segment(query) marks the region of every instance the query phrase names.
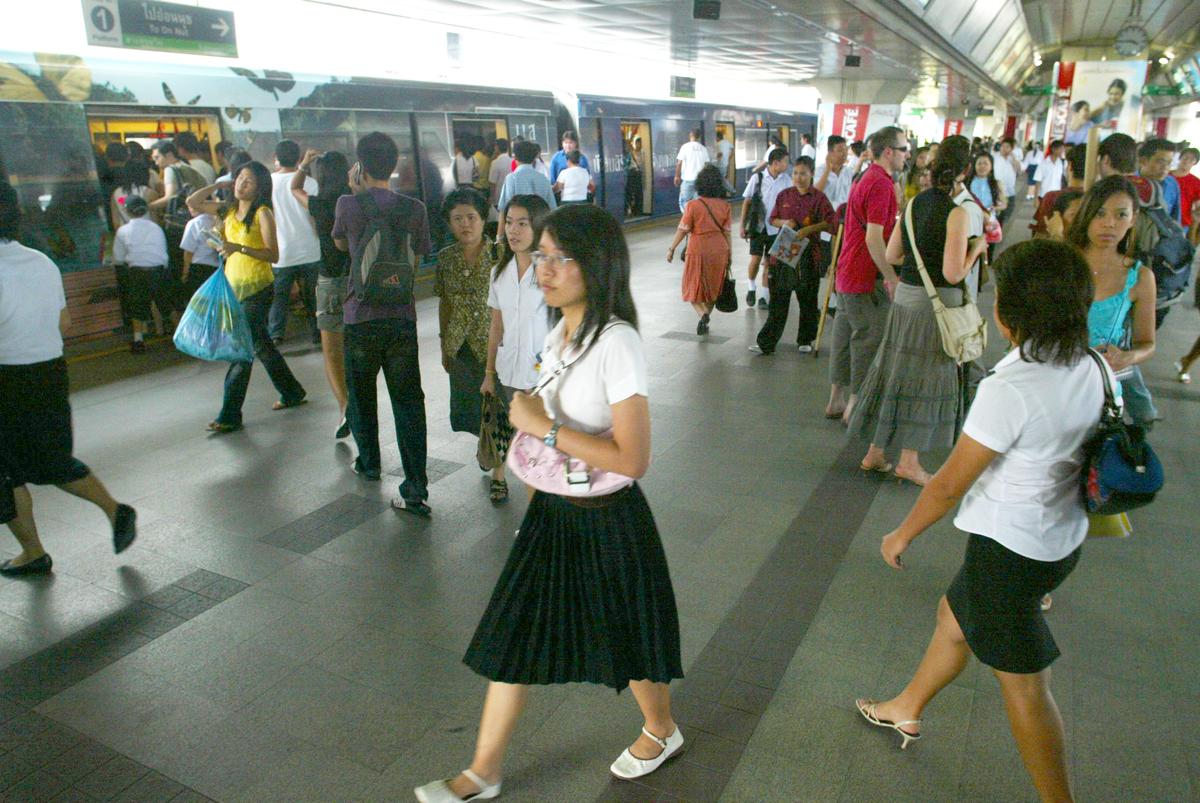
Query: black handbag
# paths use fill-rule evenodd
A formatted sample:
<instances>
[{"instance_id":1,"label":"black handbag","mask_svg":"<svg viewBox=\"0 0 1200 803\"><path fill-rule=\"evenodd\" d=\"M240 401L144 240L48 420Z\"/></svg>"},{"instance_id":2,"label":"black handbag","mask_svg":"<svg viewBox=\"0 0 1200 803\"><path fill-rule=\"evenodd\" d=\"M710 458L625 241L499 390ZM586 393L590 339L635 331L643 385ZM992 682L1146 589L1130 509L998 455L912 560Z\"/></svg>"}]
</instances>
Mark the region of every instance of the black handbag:
<instances>
[{"instance_id":1,"label":"black handbag","mask_svg":"<svg viewBox=\"0 0 1200 803\"><path fill-rule=\"evenodd\" d=\"M715 310L725 313L737 312L738 307L736 284L731 272L732 249L726 267L725 276L722 283L722 287L715 302ZM717 220L710 207L701 201L702 204L719 230L723 232L723 228Z\"/></svg>"},{"instance_id":2,"label":"black handbag","mask_svg":"<svg viewBox=\"0 0 1200 803\"><path fill-rule=\"evenodd\" d=\"M1117 405L1104 359L1092 349L1089 353L1099 366L1105 391L1105 399L1097 431L1085 443L1081 479L1081 489L1084 506L1088 513L1104 515L1123 513L1150 503L1165 483L1162 465L1147 441L1144 427L1124 423L1121 407Z\"/></svg>"}]
</instances>

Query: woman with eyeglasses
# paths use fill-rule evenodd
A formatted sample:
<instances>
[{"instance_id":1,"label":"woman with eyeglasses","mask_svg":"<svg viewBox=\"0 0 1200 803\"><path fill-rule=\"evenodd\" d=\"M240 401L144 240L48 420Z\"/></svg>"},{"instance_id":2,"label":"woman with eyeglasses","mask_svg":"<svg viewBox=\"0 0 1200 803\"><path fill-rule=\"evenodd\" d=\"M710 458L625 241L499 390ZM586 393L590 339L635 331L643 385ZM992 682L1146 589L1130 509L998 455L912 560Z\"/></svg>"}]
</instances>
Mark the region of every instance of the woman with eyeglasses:
<instances>
[{"instance_id":1,"label":"woman with eyeglasses","mask_svg":"<svg viewBox=\"0 0 1200 803\"><path fill-rule=\"evenodd\" d=\"M549 322L548 309L533 266L533 253L550 210L546 201L537 195L516 195L509 201L502 214L503 235L489 290L488 303L491 314L485 375L479 391L486 396L496 396L507 409L516 391L528 392L536 383ZM498 504L507 498L508 488L502 464L494 476L490 492L491 501Z\"/></svg>"},{"instance_id":2,"label":"woman with eyeglasses","mask_svg":"<svg viewBox=\"0 0 1200 803\"><path fill-rule=\"evenodd\" d=\"M486 198L474 188L460 188L450 193L442 205L443 216L456 242L439 252L435 280L435 293L439 299L439 317L443 367L449 376L450 390L450 424L453 431L480 435L482 419L482 400L480 389L484 382L492 314L487 304L494 257L493 244L484 234L487 206ZM497 483L503 481L503 466L492 469L491 495L496 495Z\"/></svg>"},{"instance_id":3,"label":"woman with eyeglasses","mask_svg":"<svg viewBox=\"0 0 1200 803\"><path fill-rule=\"evenodd\" d=\"M609 768L617 778L631 779L646 775L680 752L684 741L671 714L669 682L682 676L676 607L665 555L647 502L636 482L604 496L569 497L539 491L534 494L507 563L463 661L489 681L472 764L455 778L431 783L414 790L421 803L492 799L500 794L503 759L531 686L580 682L601 684L617 691L631 687L645 720L641 735ZM651 450L646 362L629 285L630 257L621 227L609 213L591 204L559 208L548 217L533 261L546 302L558 320L546 339L539 395L514 393L510 413L513 426L595 470L640 478L648 468Z\"/></svg>"}]
</instances>

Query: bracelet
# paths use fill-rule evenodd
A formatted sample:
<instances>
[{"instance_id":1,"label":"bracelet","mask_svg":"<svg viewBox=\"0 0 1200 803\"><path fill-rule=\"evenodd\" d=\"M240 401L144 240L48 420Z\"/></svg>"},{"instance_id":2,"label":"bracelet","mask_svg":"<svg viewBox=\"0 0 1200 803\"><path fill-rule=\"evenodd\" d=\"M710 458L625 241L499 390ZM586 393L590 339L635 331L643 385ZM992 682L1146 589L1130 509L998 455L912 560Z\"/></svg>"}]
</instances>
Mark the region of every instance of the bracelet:
<instances>
[{"instance_id":1,"label":"bracelet","mask_svg":"<svg viewBox=\"0 0 1200 803\"><path fill-rule=\"evenodd\" d=\"M497 372L494 370L485 370L485 375L497 376Z\"/></svg>"}]
</instances>

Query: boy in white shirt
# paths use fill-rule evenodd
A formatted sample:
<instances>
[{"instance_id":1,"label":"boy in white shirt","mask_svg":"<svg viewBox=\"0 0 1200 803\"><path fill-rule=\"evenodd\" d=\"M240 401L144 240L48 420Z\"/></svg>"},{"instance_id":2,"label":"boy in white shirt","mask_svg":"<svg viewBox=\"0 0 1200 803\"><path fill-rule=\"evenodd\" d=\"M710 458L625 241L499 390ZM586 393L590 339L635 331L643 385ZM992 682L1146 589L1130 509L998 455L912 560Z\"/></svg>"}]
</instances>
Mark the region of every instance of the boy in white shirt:
<instances>
[{"instance_id":1,"label":"boy in white shirt","mask_svg":"<svg viewBox=\"0 0 1200 803\"><path fill-rule=\"evenodd\" d=\"M554 185L555 192L559 193L562 205L587 203L588 194L594 190L594 183L591 178L589 171L581 166L581 154L578 150L569 152L566 156L568 167L560 172Z\"/></svg>"},{"instance_id":2,"label":"boy in white shirt","mask_svg":"<svg viewBox=\"0 0 1200 803\"><path fill-rule=\"evenodd\" d=\"M127 199L125 208L131 219L119 228L115 236L113 252L114 261L128 266L128 303L133 332L132 353L142 353L145 349L143 339L147 321L152 320L151 301L157 306L164 321L171 316L173 308L167 293L166 268L168 263L167 242L162 228L148 218L148 205L144 198L133 196Z\"/></svg>"},{"instance_id":3,"label":"boy in white shirt","mask_svg":"<svg viewBox=\"0 0 1200 803\"><path fill-rule=\"evenodd\" d=\"M220 262L219 256L209 243L207 237L208 232L217 226L217 218L211 214L194 212L183 233L180 247L183 253L183 264L181 279L186 303L199 288L218 269Z\"/></svg>"}]
</instances>

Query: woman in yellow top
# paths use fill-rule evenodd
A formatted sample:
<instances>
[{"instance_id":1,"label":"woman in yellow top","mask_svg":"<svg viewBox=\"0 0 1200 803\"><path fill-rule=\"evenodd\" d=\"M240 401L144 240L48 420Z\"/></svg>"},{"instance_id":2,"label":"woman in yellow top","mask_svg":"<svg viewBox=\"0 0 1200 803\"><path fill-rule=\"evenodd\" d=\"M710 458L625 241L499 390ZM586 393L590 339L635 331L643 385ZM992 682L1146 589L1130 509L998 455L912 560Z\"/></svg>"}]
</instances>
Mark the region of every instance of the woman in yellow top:
<instances>
[{"instance_id":1,"label":"woman in yellow top","mask_svg":"<svg viewBox=\"0 0 1200 803\"><path fill-rule=\"evenodd\" d=\"M480 435L481 430L482 396L480 390L485 378L491 317L488 301L494 257L492 242L483 234L488 202L483 195L471 188L460 188L447 196L441 210L456 242L439 252L434 291L439 298L439 316L443 366L450 377L450 421L452 430ZM502 466L494 468L490 496L495 503L508 497Z\"/></svg>"},{"instance_id":2,"label":"woman in yellow top","mask_svg":"<svg viewBox=\"0 0 1200 803\"><path fill-rule=\"evenodd\" d=\"M201 189L188 198L189 209L215 215L223 221L225 275L245 311L252 336L255 355L263 364L280 397L272 409L281 410L304 404L306 393L268 336L267 319L273 296L273 275L271 263L277 260L279 252L272 207L272 181L270 173L263 164L255 161L244 165L237 171L232 183L234 201L226 206L210 198L216 189L230 187L230 182L220 182ZM228 369L224 386L224 402L218 417L207 426L214 433L229 433L242 428L242 408L250 378L253 362L233 362Z\"/></svg>"}]
</instances>

